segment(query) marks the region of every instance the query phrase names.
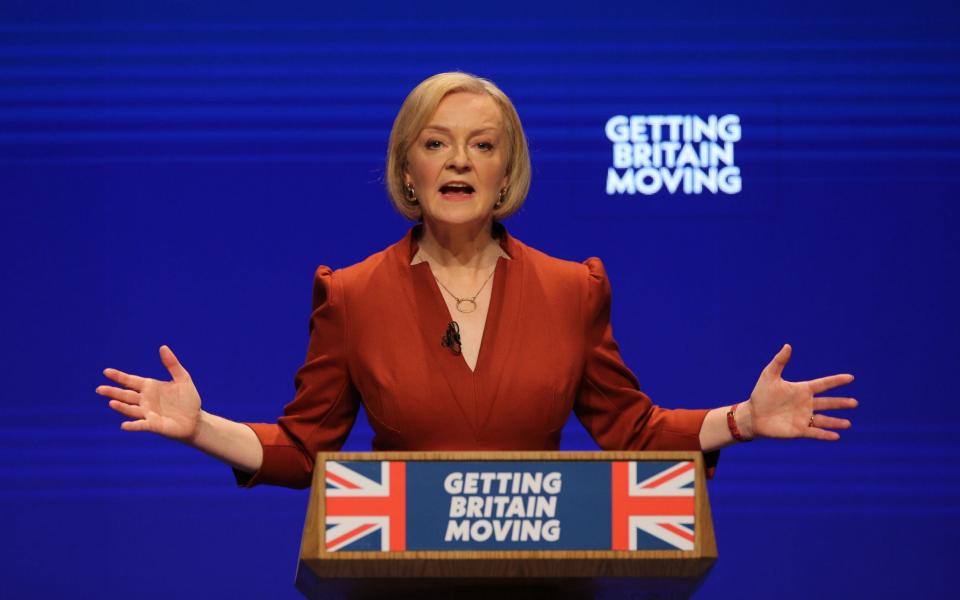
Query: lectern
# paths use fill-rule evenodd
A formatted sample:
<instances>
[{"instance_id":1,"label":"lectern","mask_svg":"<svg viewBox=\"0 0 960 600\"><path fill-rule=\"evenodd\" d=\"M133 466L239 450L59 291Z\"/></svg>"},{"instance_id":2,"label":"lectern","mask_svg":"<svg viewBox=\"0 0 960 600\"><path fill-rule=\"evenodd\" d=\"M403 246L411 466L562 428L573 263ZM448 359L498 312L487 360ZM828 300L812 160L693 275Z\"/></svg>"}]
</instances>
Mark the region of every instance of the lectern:
<instances>
[{"instance_id":1,"label":"lectern","mask_svg":"<svg viewBox=\"0 0 960 600\"><path fill-rule=\"evenodd\" d=\"M321 453L317 457L296 578L297 588L308 598L564 598L688 598L704 579L717 557L702 456L699 452L408 452L404 453Z\"/></svg>"}]
</instances>

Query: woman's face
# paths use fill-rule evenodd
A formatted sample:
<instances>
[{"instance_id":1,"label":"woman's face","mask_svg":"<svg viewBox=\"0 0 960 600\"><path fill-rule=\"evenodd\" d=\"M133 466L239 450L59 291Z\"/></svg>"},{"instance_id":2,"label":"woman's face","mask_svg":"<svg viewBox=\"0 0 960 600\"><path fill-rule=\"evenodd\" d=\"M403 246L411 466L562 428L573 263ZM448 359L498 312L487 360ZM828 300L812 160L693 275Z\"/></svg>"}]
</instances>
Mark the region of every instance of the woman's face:
<instances>
[{"instance_id":1,"label":"woman's face","mask_svg":"<svg viewBox=\"0 0 960 600\"><path fill-rule=\"evenodd\" d=\"M414 189L422 210L424 221L431 226L457 225L489 221L501 190L506 188L508 181L506 173L508 139L503 124L503 117L497 103L489 95L455 91L443 99L409 150L404 182Z\"/></svg>"}]
</instances>

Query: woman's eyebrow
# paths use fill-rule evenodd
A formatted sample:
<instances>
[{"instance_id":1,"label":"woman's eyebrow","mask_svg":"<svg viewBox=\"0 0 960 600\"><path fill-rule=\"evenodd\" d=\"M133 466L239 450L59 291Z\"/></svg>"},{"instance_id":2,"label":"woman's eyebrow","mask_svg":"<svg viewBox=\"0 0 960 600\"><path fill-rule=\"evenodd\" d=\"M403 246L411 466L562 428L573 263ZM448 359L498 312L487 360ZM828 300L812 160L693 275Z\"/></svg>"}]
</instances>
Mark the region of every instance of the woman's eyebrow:
<instances>
[{"instance_id":1,"label":"woman's eyebrow","mask_svg":"<svg viewBox=\"0 0 960 600\"><path fill-rule=\"evenodd\" d=\"M447 134L451 133L451 129L441 125L428 125L423 128L424 131L431 130ZM469 135L476 135L482 133L491 132L495 133L498 132L498 128L491 126L487 126L471 131Z\"/></svg>"}]
</instances>

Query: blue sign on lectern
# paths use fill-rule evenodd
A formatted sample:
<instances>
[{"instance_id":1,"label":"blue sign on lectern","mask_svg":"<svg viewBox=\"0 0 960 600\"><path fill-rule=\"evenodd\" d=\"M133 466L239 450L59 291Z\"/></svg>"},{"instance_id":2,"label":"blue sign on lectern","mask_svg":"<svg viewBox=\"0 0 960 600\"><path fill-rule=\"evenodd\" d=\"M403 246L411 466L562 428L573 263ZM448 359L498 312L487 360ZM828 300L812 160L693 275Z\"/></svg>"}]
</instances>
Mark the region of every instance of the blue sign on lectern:
<instances>
[{"instance_id":1,"label":"blue sign on lectern","mask_svg":"<svg viewBox=\"0 0 960 600\"><path fill-rule=\"evenodd\" d=\"M694 517L694 462L689 460L660 461L326 461L325 546L327 552L350 551L495 550L693 550L695 538Z\"/></svg>"}]
</instances>

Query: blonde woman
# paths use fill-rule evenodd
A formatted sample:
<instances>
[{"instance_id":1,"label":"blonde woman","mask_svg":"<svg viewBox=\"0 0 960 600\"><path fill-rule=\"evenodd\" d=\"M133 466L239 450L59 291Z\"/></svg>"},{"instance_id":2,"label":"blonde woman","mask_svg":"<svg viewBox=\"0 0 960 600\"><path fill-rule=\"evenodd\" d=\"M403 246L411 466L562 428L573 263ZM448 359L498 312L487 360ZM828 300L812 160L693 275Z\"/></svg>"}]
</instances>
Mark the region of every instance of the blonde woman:
<instances>
[{"instance_id":1,"label":"blonde woman","mask_svg":"<svg viewBox=\"0 0 960 600\"><path fill-rule=\"evenodd\" d=\"M819 411L856 407L854 398L816 396L854 379L845 374L792 383L781 378L792 349L785 345L763 370L749 399L710 410L665 409L652 403L622 360L610 326L611 289L599 258L576 263L550 257L514 239L500 223L520 208L530 185L530 164L526 141L517 112L507 96L490 81L462 73L442 73L420 83L404 101L391 132L387 162L387 188L396 209L416 224L400 241L356 264L336 271L322 266L316 270L309 345L305 362L296 375L296 395L276 424L237 423L204 411L191 377L166 345L159 355L173 379L162 382L106 368L105 376L120 385L97 387L112 408L129 419L121 425L127 431L150 431L185 442L233 466L241 485L270 484L297 487L309 486L316 451L340 449L362 404L374 431L374 450L558 450L562 426L573 411L602 449L702 450L712 471L719 448L756 437L839 439L835 429L848 429L850 421L825 415Z\"/></svg>"}]
</instances>

